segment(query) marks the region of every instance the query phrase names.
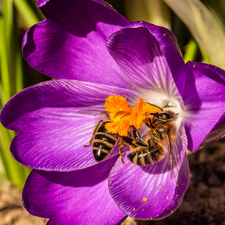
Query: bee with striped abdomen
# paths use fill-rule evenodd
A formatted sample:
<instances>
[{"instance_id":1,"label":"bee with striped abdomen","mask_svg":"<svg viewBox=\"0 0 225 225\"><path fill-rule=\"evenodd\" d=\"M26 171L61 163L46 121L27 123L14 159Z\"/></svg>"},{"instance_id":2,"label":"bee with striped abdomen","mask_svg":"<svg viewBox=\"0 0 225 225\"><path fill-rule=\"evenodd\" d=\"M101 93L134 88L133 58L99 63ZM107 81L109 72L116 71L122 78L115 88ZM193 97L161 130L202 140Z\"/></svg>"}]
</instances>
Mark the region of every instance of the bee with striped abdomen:
<instances>
[{"instance_id":1,"label":"bee with striped abdomen","mask_svg":"<svg viewBox=\"0 0 225 225\"><path fill-rule=\"evenodd\" d=\"M105 127L106 124L112 122L109 120L100 120L93 132L93 136L90 141L89 144L90 145L84 145L84 147L88 147L92 145L93 145L92 149L95 160L98 162L106 158L114 148L117 142L119 137L117 134L113 134L107 131L107 130Z\"/></svg>"},{"instance_id":2,"label":"bee with striped abdomen","mask_svg":"<svg viewBox=\"0 0 225 225\"><path fill-rule=\"evenodd\" d=\"M168 111L163 111L155 113L150 113L149 122L145 124L150 128L147 134L147 139L144 141L141 137L139 131L133 128L133 140L132 144L130 144L132 151L127 157L129 158L131 162L137 165L142 166L153 164L163 159L168 151L170 156L169 158L171 167L173 167L173 153L172 144L175 139L176 135L176 129L174 121L176 119L176 115L174 112L167 110ZM169 145L166 148L165 144Z\"/></svg>"}]
</instances>

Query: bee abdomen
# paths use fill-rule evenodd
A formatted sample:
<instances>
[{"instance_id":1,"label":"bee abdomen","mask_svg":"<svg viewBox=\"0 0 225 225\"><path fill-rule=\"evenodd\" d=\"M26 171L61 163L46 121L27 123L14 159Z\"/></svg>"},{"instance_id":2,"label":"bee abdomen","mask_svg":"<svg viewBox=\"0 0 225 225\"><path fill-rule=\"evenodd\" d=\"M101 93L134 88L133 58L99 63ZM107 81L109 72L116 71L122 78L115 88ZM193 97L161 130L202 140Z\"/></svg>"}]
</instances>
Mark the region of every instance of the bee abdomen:
<instances>
[{"instance_id":1,"label":"bee abdomen","mask_svg":"<svg viewBox=\"0 0 225 225\"><path fill-rule=\"evenodd\" d=\"M110 135L105 133L97 132L95 136L95 138L93 142L93 149L92 147L94 157L97 162L101 161L102 160L108 156L114 147L118 139Z\"/></svg>"},{"instance_id":2,"label":"bee abdomen","mask_svg":"<svg viewBox=\"0 0 225 225\"><path fill-rule=\"evenodd\" d=\"M156 149L155 147L155 151L152 152L151 155L151 156L154 160L155 161L157 162L161 160L165 157L166 150L165 145L164 147L162 143L157 143L157 147L155 145Z\"/></svg>"},{"instance_id":3,"label":"bee abdomen","mask_svg":"<svg viewBox=\"0 0 225 225\"><path fill-rule=\"evenodd\" d=\"M130 161L136 165L143 166L154 164L154 162L148 150L141 150L139 151L135 151L131 152L127 157L131 160Z\"/></svg>"},{"instance_id":4,"label":"bee abdomen","mask_svg":"<svg viewBox=\"0 0 225 225\"><path fill-rule=\"evenodd\" d=\"M102 146L100 146L96 148L93 148L93 154L96 161L98 162L102 160L108 156L110 151L108 151L102 148Z\"/></svg>"},{"instance_id":5,"label":"bee abdomen","mask_svg":"<svg viewBox=\"0 0 225 225\"><path fill-rule=\"evenodd\" d=\"M152 156L153 159L157 162L161 160L165 157L165 154L158 150L154 152L153 152L151 156Z\"/></svg>"},{"instance_id":6,"label":"bee abdomen","mask_svg":"<svg viewBox=\"0 0 225 225\"><path fill-rule=\"evenodd\" d=\"M95 140L100 140L106 142L110 144L115 145L117 141L117 138L109 134L101 132L97 132L95 136Z\"/></svg>"}]
</instances>

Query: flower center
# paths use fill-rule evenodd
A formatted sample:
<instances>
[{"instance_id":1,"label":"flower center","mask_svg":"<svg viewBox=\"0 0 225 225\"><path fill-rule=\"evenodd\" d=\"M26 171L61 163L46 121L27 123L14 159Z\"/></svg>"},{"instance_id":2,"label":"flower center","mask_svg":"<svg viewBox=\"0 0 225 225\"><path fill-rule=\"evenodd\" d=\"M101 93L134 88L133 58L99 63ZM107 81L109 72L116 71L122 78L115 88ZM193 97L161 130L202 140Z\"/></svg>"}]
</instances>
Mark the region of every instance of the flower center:
<instances>
[{"instance_id":1,"label":"flower center","mask_svg":"<svg viewBox=\"0 0 225 225\"><path fill-rule=\"evenodd\" d=\"M160 111L162 110L161 108L151 104L147 103L141 98L140 97L135 107L128 104L127 99L121 96L114 95L107 98L106 97L105 106L105 110L109 112L109 116L112 122L111 123L107 123L105 127L111 133L118 134L121 136L127 136L129 128L133 125L136 129L140 129L143 123L147 123L150 117L151 117L151 113L155 113Z\"/></svg>"}]
</instances>

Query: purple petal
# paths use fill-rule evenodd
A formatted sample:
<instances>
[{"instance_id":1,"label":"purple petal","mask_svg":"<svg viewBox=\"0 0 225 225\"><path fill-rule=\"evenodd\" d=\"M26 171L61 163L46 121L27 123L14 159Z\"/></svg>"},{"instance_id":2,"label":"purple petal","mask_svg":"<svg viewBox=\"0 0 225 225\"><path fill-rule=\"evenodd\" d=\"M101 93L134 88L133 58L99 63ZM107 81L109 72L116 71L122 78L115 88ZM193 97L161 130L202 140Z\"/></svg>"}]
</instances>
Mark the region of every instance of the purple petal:
<instances>
[{"instance_id":1,"label":"purple petal","mask_svg":"<svg viewBox=\"0 0 225 225\"><path fill-rule=\"evenodd\" d=\"M123 212L120 211L118 207L112 199L109 193L108 188L107 179L111 168L115 162L116 158L115 157L105 162L101 163L91 168L84 169L79 171L67 172L50 172L33 170L27 180L23 192L23 203L25 208L33 215L50 219L49 224L53 225L72 224L115 224L126 216Z\"/></svg>"},{"instance_id":2,"label":"purple petal","mask_svg":"<svg viewBox=\"0 0 225 225\"><path fill-rule=\"evenodd\" d=\"M180 95L176 85L174 79L178 77L178 73L183 79L184 84L186 72L184 73L185 66L184 65L183 60L175 44L173 46L170 42L168 49L164 47L162 51L161 46L162 41L159 42L151 33L149 29L143 26L136 27L134 23L133 28L125 28L118 31L111 35L107 43L107 47L109 52L115 60L121 69L129 78L133 83L139 87L149 90L153 90L159 92L161 92L171 99L174 98L179 99ZM169 37L163 37L168 41L165 41L164 46L169 42L167 39L171 41ZM177 62L177 64L172 64L173 60ZM174 78L172 72L175 72ZM179 64L179 66L175 67L175 65ZM176 54L172 55L174 51Z\"/></svg>"},{"instance_id":3,"label":"purple petal","mask_svg":"<svg viewBox=\"0 0 225 225\"><path fill-rule=\"evenodd\" d=\"M177 133L177 137L173 145L174 167L173 172L171 177L170 163L169 154L161 161L149 166L140 167L129 162L127 158L124 156L125 165L122 164L120 159L118 159L110 174L109 181L109 189L113 198L123 212L129 216L138 219L150 219L159 216L165 209L171 205L173 205L175 210L176 206L172 204L172 201L177 201L173 199L176 192L177 185L181 185L178 180L179 171L181 167L186 154L187 142L183 123ZM186 188L184 189L179 189L181 196L186 189ZM182 175L187 176L187 172ZM180 136L183 136L182 140Z\"/></svg>"},{"instance_id":4,"label":"purple petal","mask_svg":"<svg viewBox=\"0 0 225 225\"><path fill-rule=\"evenodd\" d=\"M38 0L37 2L37 6L40 7L44 6L46 3L50 1L51 0Z\"/></svg>"},{"instance_id":5,"label":"purple petal","mask_svg":"<svg viewBox=\"0 0 225 225\"><path fill-rule=\"evenodd\" d=\"M214 66L201 63L196 63L188 62L187 65L190 70L188 78L187 76L185 91L183 97L184 102L185 106L185 110L189 116L186 119L186 127L188 139L188 150L192 151L196 151L205 138L209 132L215 128L214 133L218 132L217 135L214 135L215 138L220 136L225 132L218 129L220 126L224 122L223 118L225 109L225 71L222 70Z\"/></svg>"},{"instance_id":6,"label":"purple petal","mask_svg":"<svg viewBox=\"0 0 225 225\"><path fill-rule=\"evenodd\" d=\"M93 1L83 0L76 1L68 0L63 1L59 0L51 0L47 1L39 1L38 4L47 19L37 24L29 29L24 36L22 48L24 57L30 66L44 74L57 79L74 79L112 85L124 87L128 85L122 76L121 78L122 73L108 52L105 45L107 37L125 25L129 25L129 21L109 7L106 7L105 4Z\"/></svg>"},{"instance_id":7,"label":"purple petal","mask_svg":"<svg viewBox=\"0 0 225 225\"><path fill-rule=\"evenodd\" d=\"M82 145L87 145L92 136L93 131L98 122L106 117L91 110L104 110L104 104L105 100L109 95L118 94L133 99L137 98L135 92L125 89L85 82L64 80L55 80L41 83L28 88L13 97L4 107L1 114L1 121L4 126L11 130L21 131L13 140L11 146L11 151L14 158L22 164L29 167L37 169L60 171L67 171L82 168L96 164L92 152L92 146L85 148ZM118 154L118 148L116 148L114 153Z\"/></svg>"},{"instance_id":8,"label":"purple petal","mask_svg":"<svg viewBox=\"0 0 225 225\"><path fill-rule=\"evenodd\" d=\"M224 130L225 124L225 112L220 119L214 127L206 137L202 143L201 145L204 145L208 143L216 140L223 136L225 133L225 128Z\"/></svg>"},{"instance_id":9,"label":"purple petal","mask_svg":"<svg viewBox=\"0 0 225 225\"><path fill-rule=\"evenodd\" d=\"M181 204L183 200L184 194L187 189L189 185L190 179L190 173L188 161L187 156L185 155L182 166L180 170L178 179L174 195L173 199L171 201L169 206L157 217L154 219L161 219L172 214Z\"/></svg>"},{"instance_id":10,"label":"purple petal","mask_svg":"<svg viewBox=\"0 0 225 225\"><path fill-rule=\"evenodd\" d=\"M175 83L178 90L181 95L183 94L185 84L186 72L185 66L180 49L179 48L176 38L172 32L166 28L141 21L142 22L136 22L131 24L130 27L146 27L150 32L156 39L158 42L160 46L160 48L166 60L169 67Z\"/></svg>"}]
</instances>

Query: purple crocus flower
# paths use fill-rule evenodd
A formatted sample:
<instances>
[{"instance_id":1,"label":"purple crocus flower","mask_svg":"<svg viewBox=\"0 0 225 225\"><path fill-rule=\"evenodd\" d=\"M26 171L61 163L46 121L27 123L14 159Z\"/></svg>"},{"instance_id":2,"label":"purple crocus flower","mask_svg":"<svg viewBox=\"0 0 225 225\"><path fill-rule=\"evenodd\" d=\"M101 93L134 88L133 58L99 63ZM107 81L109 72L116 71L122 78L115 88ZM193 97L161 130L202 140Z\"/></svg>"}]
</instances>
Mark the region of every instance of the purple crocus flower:
<instances>
[{"instance_id":1,"label":"purple crocus flower","mask_svg":"<svg viewBox=\"0 0 225 225\"><path fill-rule=\"evenodd\" d=\"M23 193L24 207L33 215L50 219L47 225L78 224L119 224L128 216L143 220L159 219L171 214L179 207L189 183L189 167L185 150L196 151L201 144L214 140L223 134L225 95L225 71L208 64L188 62L184 63L175 36L165 28L142 22L131 23L108 5L100 0L40 0L36 3L47 19L30 28L24 36L22 49L24 57L30 66L56 80L44 82L27 88L16 95L6 104L1 113L1 122L7 128L18 132L11 145L11 153L18 162L33 169L26 182ZM126 157L130 151L127 146L123 150L125 164L122 164L117 145L108 159L99 162L95 161L92 152L92 147L84 148L83 145L88 144L97 123L105 115L92 115L97 110L104 110L105 99L111 95L119 95L125 97L130 105L135 106L139 98L162 107L166 107L178 114L176 122L177 136L173 144L174 166L172 178L170 162L167 157L153 165L142 167L133 164Z\"/></svg>"}]
</instances>

